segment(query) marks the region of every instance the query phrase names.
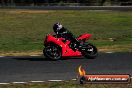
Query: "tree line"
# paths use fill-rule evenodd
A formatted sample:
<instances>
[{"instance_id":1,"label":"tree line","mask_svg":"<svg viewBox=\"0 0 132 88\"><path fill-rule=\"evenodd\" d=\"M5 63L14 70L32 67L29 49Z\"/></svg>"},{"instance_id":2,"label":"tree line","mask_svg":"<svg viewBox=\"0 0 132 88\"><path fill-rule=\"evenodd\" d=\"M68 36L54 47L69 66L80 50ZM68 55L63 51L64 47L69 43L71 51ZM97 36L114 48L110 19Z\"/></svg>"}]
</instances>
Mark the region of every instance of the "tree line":
<instances>
[{"instance_id":1,"label":"tree line","mask_svg":"<svg viewBox=\"0 0 132 88\"><path fill-rule=\"evenodd\" d=\"M18 3L29 4L33 3L35 5L42 3L50 3L48 4L53 3L81 3L86 4L84 3L89 3L90 6L90 3L98 3L98 5L104 5L106 3L115 3L128 2L132 2L132 0L0 0L0 3L4 5L13 4Z\"/></svg>"}]
</instances>

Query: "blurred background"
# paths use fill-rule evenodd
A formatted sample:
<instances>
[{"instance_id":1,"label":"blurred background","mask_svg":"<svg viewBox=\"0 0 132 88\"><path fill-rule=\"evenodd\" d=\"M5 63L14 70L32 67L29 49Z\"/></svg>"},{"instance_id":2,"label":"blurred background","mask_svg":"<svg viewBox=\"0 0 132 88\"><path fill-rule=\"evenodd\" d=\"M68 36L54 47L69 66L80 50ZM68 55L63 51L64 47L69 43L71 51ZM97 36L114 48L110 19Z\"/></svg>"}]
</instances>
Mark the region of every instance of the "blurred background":
<instances>
[{"instance_id":1,"label":"blurred background","mask_svg":"<svg viewBox=\"0 0 132 88\"><path fill-rule=\"evenodd\" d=\"M0 6L132 6L132 0L0 0Z\"/></svg>"}]
</instances>

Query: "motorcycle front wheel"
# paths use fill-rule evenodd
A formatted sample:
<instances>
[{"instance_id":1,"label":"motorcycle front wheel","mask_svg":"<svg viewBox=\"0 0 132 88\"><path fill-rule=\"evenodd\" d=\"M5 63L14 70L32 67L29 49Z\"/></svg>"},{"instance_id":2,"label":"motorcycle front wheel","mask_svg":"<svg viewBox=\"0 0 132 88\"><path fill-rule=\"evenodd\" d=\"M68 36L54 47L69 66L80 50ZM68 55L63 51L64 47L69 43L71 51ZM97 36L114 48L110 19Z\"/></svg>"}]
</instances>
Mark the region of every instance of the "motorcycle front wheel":
<instances>
[{"instance_id":1,"label":"motorcycle front wheel","mask_svg":"<svg viewBox=\"0 0 132 88\"><path fill-rule=\"evenodd\" d=\"M62 57L62 53L58 46L57 45L53 45L52 43L52 45L50 44L44 47L46 48L43 49L43 53L44 55L47 59L56 60L60 59Z\"/></svg>"}]
</instances>

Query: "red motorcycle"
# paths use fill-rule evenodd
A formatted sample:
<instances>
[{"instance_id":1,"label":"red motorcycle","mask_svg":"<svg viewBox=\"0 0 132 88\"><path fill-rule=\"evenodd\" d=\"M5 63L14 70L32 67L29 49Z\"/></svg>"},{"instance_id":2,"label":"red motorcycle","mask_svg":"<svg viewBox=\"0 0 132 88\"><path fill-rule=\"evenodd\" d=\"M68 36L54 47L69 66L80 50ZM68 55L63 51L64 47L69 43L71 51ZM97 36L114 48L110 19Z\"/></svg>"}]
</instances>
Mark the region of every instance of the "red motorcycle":
<instances>
[{"instance_id":1,"label":"red motorcycle","mask_svg":"<svg viewBox=\"0 0 132 88\"><path fill-rule=\"evenodd\" d=\"M53 33L51 33L47 35L44 40L44 44L45 48L43 49L43 53L45 57L53 60L57 60L62 58L63 57L78 57L83 56L87 58L95 58L98 54L97 49L93 44L85 42L87 41L85 40L88 40L91 36L91 34L83 34L76 38L80 43L81 45L78 46L80 47L76 49L76 51L72 49L76 44L71 43L71 41L69 40L65 40L65 38L57 38L57 36L52 34Z\"/></svg>"}]
</instances>

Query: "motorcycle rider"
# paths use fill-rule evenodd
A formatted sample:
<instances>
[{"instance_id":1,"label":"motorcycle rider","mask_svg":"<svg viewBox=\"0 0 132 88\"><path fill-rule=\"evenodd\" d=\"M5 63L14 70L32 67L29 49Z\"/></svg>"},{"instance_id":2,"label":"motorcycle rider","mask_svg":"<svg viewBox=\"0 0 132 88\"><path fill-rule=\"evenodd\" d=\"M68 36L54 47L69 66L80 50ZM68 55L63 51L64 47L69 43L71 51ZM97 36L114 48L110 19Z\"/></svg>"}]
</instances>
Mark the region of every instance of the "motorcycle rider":
<instances>
[{"instance_id":1,"label":"motorcycle rider","mask_svg":"<svg viewBox=\"0 0 132 88\"><path fill-rule=\"evenodd\" d=\"M61 37L67 39L65 40L70 40L71 42L71 47L75 52L78 47L79 47L80 43L71 32L64 27L62 25L61 23L60 25L59 21L57 24L56 22L53 26L53 29L59 39Z\"/></svg>"}]
</instances>

